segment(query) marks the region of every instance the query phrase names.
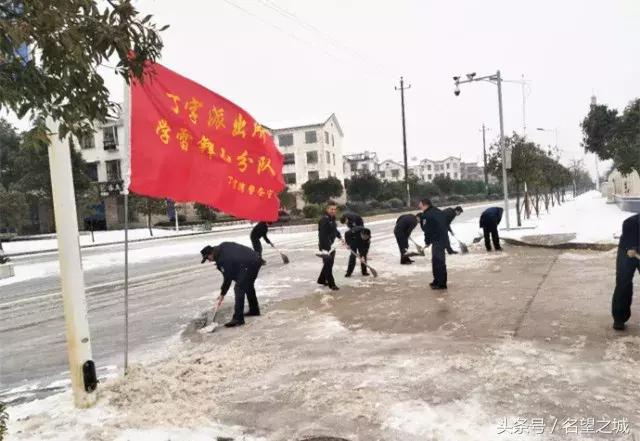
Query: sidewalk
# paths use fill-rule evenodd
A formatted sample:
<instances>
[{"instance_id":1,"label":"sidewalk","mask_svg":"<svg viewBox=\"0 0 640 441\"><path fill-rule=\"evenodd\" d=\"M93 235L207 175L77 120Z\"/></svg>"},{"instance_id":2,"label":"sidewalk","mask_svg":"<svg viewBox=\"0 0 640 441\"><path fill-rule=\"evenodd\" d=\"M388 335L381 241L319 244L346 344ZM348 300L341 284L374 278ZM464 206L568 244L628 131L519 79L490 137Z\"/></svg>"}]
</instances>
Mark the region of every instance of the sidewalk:
<instances>
[{"instance_id":1,"label":"sidewalk","mask_svg":"<svg viewBox=\"0 0 640 441\"><path fill-rule=\"evenodd\" d=\"M375 262L381 274L377 279L352 278L336 293L313 287L302 297L264 304L262 317L252 319L241 329L223 329L205 336L187 331L182 342L153 363L133 366L129 375L103 384L98 406L87 412L73 411L67 393L9 409L12 440L39 439L55 434L60 439L124 440L129 439L214 439L221 435L240 440L301 440L317 436L331 436L356 441L385 440L421 441L510 440L629 440L640 431L640 325L640 308L636 303L628 331L619 334L611 329L610 302L614 278L615 252L567 251L506 245L503 253L485 253L479 243L471 247L471 254L448 258L450 289L445 293L431 291L427 286L431 278L428 259L401 268L393 255ZM591 418L596 429L608 421L608 433L588 433ZM221 322L231 313L225 310Z\"/></svg>"}]
</instances>

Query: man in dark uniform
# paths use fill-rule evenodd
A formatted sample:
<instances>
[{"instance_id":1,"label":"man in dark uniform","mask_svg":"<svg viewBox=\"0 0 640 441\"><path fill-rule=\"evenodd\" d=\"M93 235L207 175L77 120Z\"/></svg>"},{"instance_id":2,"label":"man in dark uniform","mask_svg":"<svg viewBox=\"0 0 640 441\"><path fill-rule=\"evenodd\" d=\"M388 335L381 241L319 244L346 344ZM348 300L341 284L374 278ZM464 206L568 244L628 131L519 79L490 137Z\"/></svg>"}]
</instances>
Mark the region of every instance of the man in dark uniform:
<instances>
[{"instance_id":1,"label":"man in dark uniform","mask_svg":"<svg viewBox=\"0 0 640 441\"><path fill-rule=\"evenodd\" d=\"M419 202L419 207L423 212L421 218L421 227L424 232L426 246L431 245L432 257L432 270L434 279L430 286L432 289L439 290L447 289L447 275L445 250L449 244L447 225L447 220L443 212L437 208L433 206L429 199L424 199Z\"/></svg>"},{"instance_id":2,"label":"man in dark uniform","mask_svg":"<svg viewBox=\"0 0 640 441\"><path fill-rule=\"evenodd\" d=\"M335 250L331 252L331 248L336 238L339 238L344 244L336 223L336 217L337 206L335 202L329 201L325 208L325 212L320 220L318 225L319 247L320 251L326 253L323 257L323 266L320 274L318 278L317 283L328 287L333 290L338 290L332 272L335 256Z\"/></svg>"},{"instance_id":3,"label":"man in dark uniform","mask_svg":"<svg viewBox=\"0 0 640 441\"><path fill-rule=\"evenodd\" d=\"M412 232L418 223L422 213L415 214L417 215L409 214L405 214L398 217L394 230L394 234L400 251L401 257L400 264L411 264L415 262L406 255L407 254L409 246L408 240Z\"/></svg>"},{"instance_id":4,"label":"man in dark uniform","mask_svg":"<svg viewBox=\"0 0 640 441\"><path fill-rule=\"evenodd\" d=\"M497 251L501 251L498 229L498 225L502 219L503 209L499 207L490 207L481 214L480 221L480 227L483 228L485 245L487 251L492 251L490 237L491 236L495 250Z\"/></svg>"},{"instance_id":5,"label":"man in dark uniform","mask_svg":"<svg viewBox=\"0 0 640 441\"><path fill-rule=\"evenodd\" d=\"M367 256L370 246L371 231L363 226L356 226L345 232L345 240L351 250L362 258L366 263ZM356 255L350 253L347 270L345 277L349 277L352 275L356 262ZM369 274L366 266L361 261L361 272L363 276L368 276Z\"/></svg>"},{"instance_id":6,"label":"man in dark uniform","mask_svg":"<svg viewBox=\"0 0 640 441\"><path fill-rule=\"evenodd\" d=\"M355 213L350 213L349 212L342 214L342 215L340 219L341 224L345 224L346 223L348 228L351 229L357 226L364 226L363 219L362 217Z\"/></svg>"},{"instance_id":7,"label":"man in dark uniform","mask_svg":"<svg viewBox=\"0 0 640 441\"><path fill-rule=\"evenodd\" d=\"M267 222L260 222L255 225L250 234L250 237L253 248L260 256L262 259L262 250L261 239L264 239L267 244L273 245L267 236L268 226Z\"/></svg>"},{"instance_id":8,"label":"man in dark uniform","mask_svg":"<svg viewBox=\"0 0 640 441\"><path fill-rule=\"evenodd\" d=\"M215 262L217 268L223 275L223 281L220 294L223 298L228 291L232 281L234 281L235 303L233 319L224 325L227 327L233 327L243 325L245 316L260 316L260 311L254 285L262 264L260 256L250 248L234 242L223 242L216 246L206 246L201 250L202 262L210 261ZM244 315L244 300L246 294L249 305L249 312Z\"/></svg>"},{"instance_id":9,"label":"man in dark uniform","mask_svg":"<svg viewBox=\"0 0 640 441\"><path fill-rule=\"evenodd\" d=\"M454 208L450 207L442 210L447 220L447 224L448 230L453 236L454 234L451 228L451 224L456 217L463 213L462 207L458 206ZM449 245L446 250L448 254L457 254L457 252L452 249L450 245Z\"/></svg>"},{"instance_id":10,"label":"man in dark uniform","mask_svg":"<svg viewBox=\"0 0 640 441\"><path fill-rule=\"evenodd\" d=\"M619 241L616 265L616 284L612 300L612 313L614 321L613 328L617 330L624 330L626 327L625 323L630 319L633 290L633 278L636 271L640 271L640 262L639 258L628 256L629 250L633 250L637 253L640 253L640 213L628 218L623 222L622 229L622 234Z\"/></svg>"}]
</instances>

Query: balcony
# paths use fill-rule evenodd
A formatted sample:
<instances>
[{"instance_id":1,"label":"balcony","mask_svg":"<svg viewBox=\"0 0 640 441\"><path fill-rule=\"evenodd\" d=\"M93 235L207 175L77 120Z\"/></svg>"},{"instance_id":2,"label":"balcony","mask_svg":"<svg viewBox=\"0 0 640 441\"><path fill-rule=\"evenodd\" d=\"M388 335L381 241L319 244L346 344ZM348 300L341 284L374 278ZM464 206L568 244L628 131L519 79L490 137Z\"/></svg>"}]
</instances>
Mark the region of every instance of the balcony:
<instances>
[{"instance_id":1,"label":"balcony","mask_svg":"<svg viewBox=\"0 0 640 441\"><path fill-rule=\"evenodd\" d=\"M117 195L122 194L123 190L123 186L124 184L123 180L111 180L109 181L105 181L96 183L98 187L101 196Z\"/></svg>"}]
</instances>

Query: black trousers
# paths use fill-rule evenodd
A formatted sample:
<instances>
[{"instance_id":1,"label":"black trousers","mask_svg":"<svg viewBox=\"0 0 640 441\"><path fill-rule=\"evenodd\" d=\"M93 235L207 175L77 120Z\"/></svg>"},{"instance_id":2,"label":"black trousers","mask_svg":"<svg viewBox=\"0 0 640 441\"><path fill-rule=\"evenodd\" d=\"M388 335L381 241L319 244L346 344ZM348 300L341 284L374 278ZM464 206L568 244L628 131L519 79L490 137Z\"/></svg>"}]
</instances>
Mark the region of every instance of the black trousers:
<instances>
[{"instance_id":1,"label":"black trousers","mask_svg":"<svg viewBox=\"0 0 640 441\"><path fill-rule=\"evenodd\" d=\"M249 305L249 312L253 314L259 314L260 312L259 306L255 290L254 284L259 272L261 265L252 265L244 268L235 283L234 289L235 297L235 302L233 319L241 323L244 323L244 300L246 295Z\"/></svg>"},{"instance_id":2,"label":"black trousers","mask_svg":"<svg viewBox=\"0 0 640 441\"><path fill-rule=\"evenodd\" d=\"M409 246L409 236L402 232L394 231L395 238L400 252L401 260L401 264L410 260L410 259L404 255L408 252Z\"/></svg>"},{"instance_id":3,"label":"black trousers","mask_svg":"<svg viewBox=\"0 0 640 441\"><path fill-rule=\"evenodd\" d=\"M442 287L447 287L447 276L446 259L445 250L448 244L433 243L431 246L432 267L433 279L434 277L433 284Z\"/></svg>"},{"instance_id":4,"label":"black trousers","mask_svg":"<svg viewBox=\"0 0 640 441\"><path fill-rule=\"evenodd\" d=\"M262 250L263 250L260 239L259 238L253 239L255 238L251 238L251 242L254 250L255 251L262 257Z\"/></svg>"},{"instance_id":5,"label":"black trousers","mask_svg":"<svg viewBox=\"0 0 640 441\"><path fill-rule=\"evenodd\" d=\"M350 249L357 254L366 259L369 250L370 244L369 240L365 243L361 242L351 242L349 245ZM351 275L352 274L356 264L356 256L352 253L350 253L346 275ZM361 274L367 274L367 267L361 263Z\"/></svg>"},{"instance_id":6,"label":"black trousers","mask_svg":"<svg viewBox=\"0 0 640 441\"><path fill-rule=\"evenodd\" d=\"M499 237L498 228L497 224L495 225L491 225L483 227L485 246L487 251L491 251L491 247L490 236L494 246L495 250L501 250L500 242Z\"/></svg>"},{"instance_id":7,"label":"black trousers","mask_svg":"<svg viewBox=\"0 0 640 441\"><path fill-rule=\"evenodd\" d=\"M335 251L333 251L323 258L323 266L320 274L318 278L318 283L321 284L331 286L335 286L335 281L332 273L335 257Z\"/></svg>"},{"instance_id":8,"label":"black trousers","mask_svg":"<svg viewBox=\"0 0 640 441\"><path fill-rule=\"evenodd\" d=\"M633 292L633 278L636 271L640 271L640 260L628 257L625 249L619 247L618 250L616 265L616 284L612 300L612 315L615 322L624 323L629 320L631 313L631 308Z\"/></svg>"}]
</instances>

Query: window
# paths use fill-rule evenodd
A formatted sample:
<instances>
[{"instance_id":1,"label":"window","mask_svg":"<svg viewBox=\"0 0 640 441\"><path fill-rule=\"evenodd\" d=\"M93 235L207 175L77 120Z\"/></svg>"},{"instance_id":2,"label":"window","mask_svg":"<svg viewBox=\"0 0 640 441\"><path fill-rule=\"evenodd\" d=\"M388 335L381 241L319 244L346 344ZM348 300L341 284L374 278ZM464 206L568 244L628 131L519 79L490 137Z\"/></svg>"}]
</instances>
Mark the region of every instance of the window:
<instances>
[{"instance_id":1,"label":"window","mask_svg":"<svg viewBox=\"0 0 640 441\"><path fill-rule=\"evenodd\" d=\"M332 146L335 146L334 140L334 136L332 133L331 138L331 142Z\"/></svg>"},{"instance_id":2,"label":"window","mask_svg":"<svg viewBox=\"0 0 640 441\"><path fill-rule=\"evenodd\" d=\"M98 172L97 170L98 162L92 162L86 164L86 172L87 176L91 179L92 182L97 182L98 180Z\"/></svg>"},{"instance_id":3,"label":"window","mask_svg":"<svg viewBox=\"0 0 640 441\"><path fill-rule=\"evenodd\" d=\"M103 146L104 150L116 150L118 145L117 126L109 126L103 128Z\"/></svg>"},{"instance_id":4,"label":"window","mask_svg":"<svg viewBox=\"0 0 640 441\"><path fill-rule=\"evenodd\" d=\"M305 143L310 144L316 143L317 141L317 132L315 131L309 131L305 132Z\"/></svg>"},{"instance_id":5,"label":"window","mask_svg":"<svg viewBox=\"0 0 640 441\"><path fill-rule=\"evenodd\" d=\"M385 173L383 172L379 172L378 174L381 179L384 179L385 177Z\"/></svg>"},{"instance_id":6,"label":"window","mask_svg":"<svg viewBox=\"0 0 640 441\"><path fill-rule=\"evenodd\" d=\"M446 166L447 169L450 169L450 163L447 163Z\"/></svg>"},{"instance_id":7,"label":"window","mask_svg":"<svg viewBox=\"0 0 640 441\"><path fill-rule=\"evenodd\" d=\"M367 165L366 163L362 165L361 170L363 172L369 172L369 170L368 163Z\"/></svg>"},{"instance_id":8,"label":"window","mask_svg":"<svg viewBox=\"0 0 640 441\"><path fill-rule=\"evenodd\" d=\"M120 160L112 160L110 161L106 161L107 181L121 181L121 175Z\"/></svg>"},{"instance_id":9,"label":"window","mask_svg":"<svg viewBox=\"0 0 640 441\"><path fill-rule=\"evenodd\" d=\"M295 164L295 154L293 153L287 153L289 154L284 154L283 163L285 165Z\"/></svg>"},{"instance_id":10,"label":"window","mask_svg":"<svg viewBox=\"0 0 640 441\"><path fill-rule=\"evenodd\" d=\"M399 170L392 170L391 172L391 176L394 178L399 178L400 172Z\"/></svg>"},{"instance_id":11,"label":"window","mask_svg":"<svg viewBox=\"0 0 640 441\"><path fill-rule=\"evenodd\" d=\"M431 180L432 178L432 174L428 174L427 176L428 180Z\"/></svg>"},{"instance_id":12,"label":"window","mask_svg":"<svg viewBox=\"0 0 640 441\"><path fill-rule=\"evenodd\" d=\"M351 172L356 172L357 170L357 163L353 162L350 163L350 168Z\"/></svg>"},{"instance_id":13,"label":"window","mask_svg":"<svg viewBox=\"0 0 640 441\"><path fill-rule=\"evenodd\" d=\"M293 138L293 134L284 134L278 136L278 143L280 147L291 146L294 142Z\"/></svg>"},{"instance_id":14,"label":"window","mask_svg":"<svg viewBox=\"0 0 640 441\"><path fill-rule=\"evenodd\" d=\"M332 154L333 164L334 166L336 163L335 158L335 154Z\"/></svg>"},{"instance_id":15,"label":"window","mask_svg":"<svg viewBox=\"0 0 640 441\"><path fill-rule=\"evenodd\" d=\"M328 144L329 144L329 133L325 131L324 133L325 135L325 143Z\"/></svg>"},{"instance_id":16,"label":"window","mask_svg":"<svg viewBox=\"0 0 640 441\"><path fill-rule=\"evenodd\" d=\"M454 173L454 179L458 179L458 173Z\"/></svg>"},{"instance_id":17,"label":"window","mask_svg":"<svg viewBox=\"0 0 640 441\"><path fill-rule=\"evenodd\" d=\"M294 173L286 173L282 175L286 184L296 184L296 174Z\"/></svg>"},{"instance_id":18,"label":"window","mask_svg":"<svg viewBox=\"0 0 640 441\"><path fill-rule=\"evenodd\" d=\"M318 162L318 152L316 151L311 151L306 153L307 159L307 163L310 164L317 164Z\"/></svg>"},{"instance_id":19,"label":"window","mask_svg":"<svg viewBox=\"0 0 640 441\"><path fill-rule=\"evenodd\" d=\"M331 162L331 159L330 154L327 150L326 155L326 162L328 166Z\"/></svg>"},{"instance_id":20,"label":"window","mask_svg":"<svg viewBox=\"0 0 640 441\"><path fill-rule=\"evenodd\" d=\"M427 166L427 170L431 171L432 168L430 164L428 165Z\"/></svg>"},{"instance_id":21,"label":"window","mask_svg":"<svg viewBox=\"0 0 640 441\"><path fill-rule=\"evenodd\" d=\"M86 135L81 137L79 141L82 149L91 149L95 148L94 134L89 134L91 135Z\"/></svg>"},{"instance_id":22,"label":"window","mask_svg":"<svg viewBox=\"0 0 640 441\"><path fill-rule=\"evenodd\" d=\"M317 171L309 171L308 174L308 180L318 180L319 178L319 172Z\"/></svg>"}]
</instances>

